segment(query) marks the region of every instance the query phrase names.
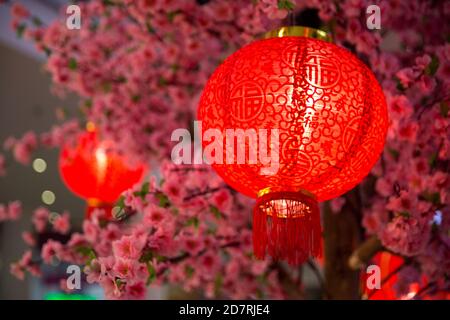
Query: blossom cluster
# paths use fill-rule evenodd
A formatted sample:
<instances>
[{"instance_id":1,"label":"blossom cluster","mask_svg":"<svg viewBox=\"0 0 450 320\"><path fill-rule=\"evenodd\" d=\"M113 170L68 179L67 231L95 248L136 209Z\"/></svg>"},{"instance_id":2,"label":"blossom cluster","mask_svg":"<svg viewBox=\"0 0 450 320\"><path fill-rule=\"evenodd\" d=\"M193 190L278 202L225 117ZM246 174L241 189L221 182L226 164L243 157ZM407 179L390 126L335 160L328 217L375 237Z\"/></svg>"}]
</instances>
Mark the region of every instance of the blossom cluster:
<instances>
[{"instance_id":1,"label":"blossom cluster","mask_svg":"<svg viewBox=\"0 0 450 320\"><path fill-rule=\"evenodd\" d=\"M105 296L110 299L140 299L145 297L147 285L170 284L181 286L186 290L203 289L206 297L257 298L282 298L287 296L278 282L279 267L266 261L256 261L252 255L250 220L246 212L251 208L250 200L230 190L218 177L215 178L208 166L180 166L165 162L162 169L163 183L157 183L155 178L124 193L114 213L115 219L110 219L103 208L94 209L91 219L83 221L82 232L72 232L67 242L63 243L51 238L43 244L39 259L48 265L58 261L85 265L87 283L99 283L105 291ZM33 215L33 232L24 232L23 239L29 246L34 247L39 236L50 231L57 234L67 234L70 228L69 214L53 215L45 208L37 208ZM28 250L21 260L11 266L11 271L19 278L23 278L25 270L36 275L40 274L40 266L31 260Z\"/></svg>"},{"instance_id":2,"label":"blossom cluster","mask_svg":"<svg viewBox=\"0 0 450 320\"><path fill-rule=\"evenodd\" d=\"M7 204L9 205L0 204L0 222L10 220L15 220L19 219L22 213L22 206L20 201L14 201L9 203Z\"/></svg>"},{"instance_id":3,"label":"blossom cluster","mask_svg":"<svg viewBox=\"0 0 450 320\"><path fill-rule=\"evenodd\" d=\"M376 73L386 96L391 124L389 130L384 154L372 173L377 177L375 184L376 195L372 197L364 213L363 224L368 233L377 235L385 247L395 253L407 257L411 264L400 272L398 287L408 287L404 282L410 282L420 277L411 277L411 268L415 268L418 274L422 273L430 283L434 283L437 290L448 288L448 272L450 268L450 239L449 235L450 203L450 178L449 174L450 148L450 117L449 112L450 72L450 46L443 37L440 23L450 12L450 6L444 3L434 8L430 2L412 1L400 3L398 7L392 2L386 2L382 8L383 22L387 30L391 30L400 47L385 51L375 50L368 55L372 68Z\"/></svg>"}]
</instances>

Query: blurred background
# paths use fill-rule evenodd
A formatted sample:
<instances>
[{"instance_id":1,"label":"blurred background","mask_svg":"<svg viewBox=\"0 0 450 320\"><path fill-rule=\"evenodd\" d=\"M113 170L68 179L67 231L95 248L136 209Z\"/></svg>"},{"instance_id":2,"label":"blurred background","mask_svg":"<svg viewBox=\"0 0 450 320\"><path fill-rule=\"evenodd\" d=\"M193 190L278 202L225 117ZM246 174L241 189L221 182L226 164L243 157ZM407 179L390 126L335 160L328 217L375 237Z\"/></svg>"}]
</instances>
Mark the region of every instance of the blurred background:
<instances>
[{"instance_id":1,"label":"blurred background","mask_svg":"<svg viewBox=\"0 0 450 320\"><path fill-rule=\"evenodd\" d=\"M0 223L0 299L38 299L58 297L59 283L58 274L66 271L62 265L45 271L42 279L27 277L23 283L10 275L9 264L19 258L25 247L21 237L21 231L29 229L32 210L47 202L51 210L58 212L68 209L75 214L74 218L79 218L78 223L82 221L85 206L82 200L77 198L64 187L57 171L58 150L42 149L37 152L32 166L23 166L14 161L8 161L8 174L0 180L0 204L21 198L23 206L23 217L18 221ZM0 6L0 142L11 136L18 137L31 128L38 132L47 131L55 121L55 110L75 108L78 99L70 96L60 99L51 94L51 79L43 67L44 57L33 48L33 44L17 37L10 24L11 20L9 6ZM45 22L55 19L62 5L68 1L58 0L32 1L20 1ZM101 297L101 292L95 287L89 289L89 294L96 297Z\"/></svg>"}]
</instances>

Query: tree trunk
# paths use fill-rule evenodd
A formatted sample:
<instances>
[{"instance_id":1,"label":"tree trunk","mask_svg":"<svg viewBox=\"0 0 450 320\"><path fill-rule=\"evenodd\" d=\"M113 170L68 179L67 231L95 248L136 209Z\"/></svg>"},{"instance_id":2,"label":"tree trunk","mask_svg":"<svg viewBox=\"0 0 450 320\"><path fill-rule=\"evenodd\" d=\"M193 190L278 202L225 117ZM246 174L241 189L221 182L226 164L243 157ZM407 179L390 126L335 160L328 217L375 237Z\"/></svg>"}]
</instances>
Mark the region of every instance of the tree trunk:
<instances>
[{"instance_id":1,"label":"tree trunk","mask_svg":"<svg viewBox=\"0 0 450 320\"><path fill-rule=\"evenodd\" d=\"M360 299L360 278L359 271L352 270L349 265L349 259L353 252L358 246L362 239L362 233L360 223L361 215L362 217L359 189L356 188L346 194L346 201L340 213L333 213L328 202L324 204L323 213L324 230L325 278L325 299Z\"/></svg>"}]
</instances>

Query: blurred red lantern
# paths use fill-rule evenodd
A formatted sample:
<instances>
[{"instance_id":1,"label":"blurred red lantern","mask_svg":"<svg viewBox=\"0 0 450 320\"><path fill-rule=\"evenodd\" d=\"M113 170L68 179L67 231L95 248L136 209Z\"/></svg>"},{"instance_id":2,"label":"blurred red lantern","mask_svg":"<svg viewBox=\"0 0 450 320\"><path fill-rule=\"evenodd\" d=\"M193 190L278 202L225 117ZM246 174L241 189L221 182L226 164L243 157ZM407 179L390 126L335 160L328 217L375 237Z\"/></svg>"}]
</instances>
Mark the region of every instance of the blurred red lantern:
<instances>
[{"instance_id":1,"label":"blurred red lantern","mask_svg":"<svg viewBox=\"0 0 450 320\"><path fill-rule=\"evenodd\" d=\"M200 100L198 117L202 122L203 135L208 129L217 129L224 133L226 129L259 130L278 129L279 144L268 144L267 149L279 154L279 167L276 173L263 174L261 170L265 165L260 159L252 164L247 156L245 164L230 163L212 164L214 168L227 183L239 192L257 199L253 215L253 243L255 256L262 259L267 252L276 259L286 259L292 264L301 263L311 255L321 256L321 233L318 201L324 201L341 195L354 187L367 175L377 160L383 148L388 125L387 110L384 95L374 76L367 66L348 51L329 42L329 36L322 31L303 27L285 27L268 34L267 39L256 41L242 48L228 58L217 69L208 81ZM254 147L249 138L234 147L234 152L247 151ZM228 146L223 146L225 153Z\"/></svg>"},{"instance_id":2,"label":"blurred red lantern","mask_svg":"<svg viewBox=\"0 0 450 320\"><path fill-rule=\"evenodd\" d=\"M373 258L371 263L380 267L380 282L382 282L382 285L380 289L374 289L372 290L368 289L366 284L368 276L364 271L362 274L362 282L365 295L368 299L373 300L396 300L397 298L394 288L394 286L397 281L398 275L397 277L396 271L405 263L402 257L394 255L388 252L383 251L376 254Z\"/></svg>"},{"instance_id":3,"label":"blurred red lantern","mask_svg":"<svg viewBox=\"0 0 450 320\"><path fill-rule=\"evenodd\" d=\"M395 287L399 279L398 275L405 266L405 259L399 256L386 251L380 251L371 259L371 264L380 267L380 283L381 285L379 289L369 289L367 286L367 280L370 275L365 272L363 272L361 277L364 295L368 300L395 300L399 299L404 300L410 300L419 298L425 300L431 299L448 300L450 297L449 291L429 290L424 292L420 292L430 283L425 275L421 275L417 282L410 283L407 288L407 292L399 296L398 292Z\"/></svg>"},{"instance_id":4,"label":"blurred red lantern","mask_svg":"<svg viewBox=\"0 0 450 320\"><path fill-rule=\"evenodd\" d=\"M87 201L88 206L86 215L88 219L92 211L96 208L103 208L109 216L114 203L119 197L122 192L130 188L141 180L146 172L147 166L141 163L132 165L122 156L111 150L112 141L99 141L97 131L92 128L79 136L76 144L66 144L63 148L60 154L59 165L62 178L66 185L73 193Z\"/></svg>"}]
</instances>

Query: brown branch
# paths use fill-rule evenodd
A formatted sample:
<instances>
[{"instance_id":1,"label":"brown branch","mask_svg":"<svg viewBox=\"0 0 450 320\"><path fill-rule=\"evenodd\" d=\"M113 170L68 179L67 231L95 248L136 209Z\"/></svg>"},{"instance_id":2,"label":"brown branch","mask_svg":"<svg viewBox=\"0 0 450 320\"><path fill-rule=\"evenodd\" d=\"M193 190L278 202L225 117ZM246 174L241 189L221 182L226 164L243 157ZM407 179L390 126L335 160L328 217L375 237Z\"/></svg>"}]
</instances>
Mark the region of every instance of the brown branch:
<instances>
[{"instance_id":1,"label":"brown branch","mask_svg":"<svg viewBox=\"0 0 450 320\"><path fill-rule=\"evenodd\" d=\"M207 188L203 191L196 193L194 193L183 198L183 201L187 201L192 200L192 199L197 197L206 195L219 191L219 190L228 188L228 186L224 185L219 187L213 188Z\"/></svg>"},{"instance_id":2,"label":"brown branch","mask_svg":"<svg viewBox=\"0 0 450 320\"><path fill-rule=\"evenodd\" d=\"M435 282L430 282L425 286L419 289L418 292L414 295L413 299L417 299L421 298L421 294L422 295L427 291L433 288L434 287L436 287L437 283Z\"/></svg>"},{"instance_id":3,"label":"brown branch","mask_svg":"<svg viewBox=\"0 0 450 320\"><path fill-rule=\"evenodd\" d=\"M348 259L361 241L362 235L360 225L360 216L361 212L360 195L357 189L354 189L346 194L346 202L338 214L333 213L328 202L324 203L323 210L323 226L324 248L325 265L324 266L325 288L326 299L360 299L360 277L359 272L351 269L348 264Z\"/></svg>"},{"instance_id":4,"label":"brown branch","mask_svg":"<svg viewBox=\"0 0 450 320\"><path fill-rule=\"evenodd\" d=\"M383 247L380 240L376 236L372 236L366 240L353 252L348 261L348 265L352 270L356 270L360 269L366 265L376 253L380 251Z\"/></svg>"},{"instance_id":5,"label":"brown branch","mask_svg":"<svg viewBox=\"0 0 450 320\"><path fill-rule=\"evenodd\" d=\"M205 249L201 251L201 252L194 256L192 256L188 253L184 253L178 256L165 260L164 262L174 263L178 263L190 257L194 258L198 258L199 257L206 253L209 250ZM238 241L234 241L227 243L218 248L223 249L231 247L236 247L242 244ZM167 267L160 270L159 271L157 275L158 276L162 275L167 269Z\"/></svg>"},{"instance_id":6,"label":"brown branch","mask_svg":"<svg viewBox=\"0 0 450 320\"><path fill-rule=\"evenodd\" d=\"M170 171L173 172L194 172L192 171L201 172L205 172L209 170L205 168L186 167L177 167L175 168L171 168Z\"/></svg>"}]
</instances>

